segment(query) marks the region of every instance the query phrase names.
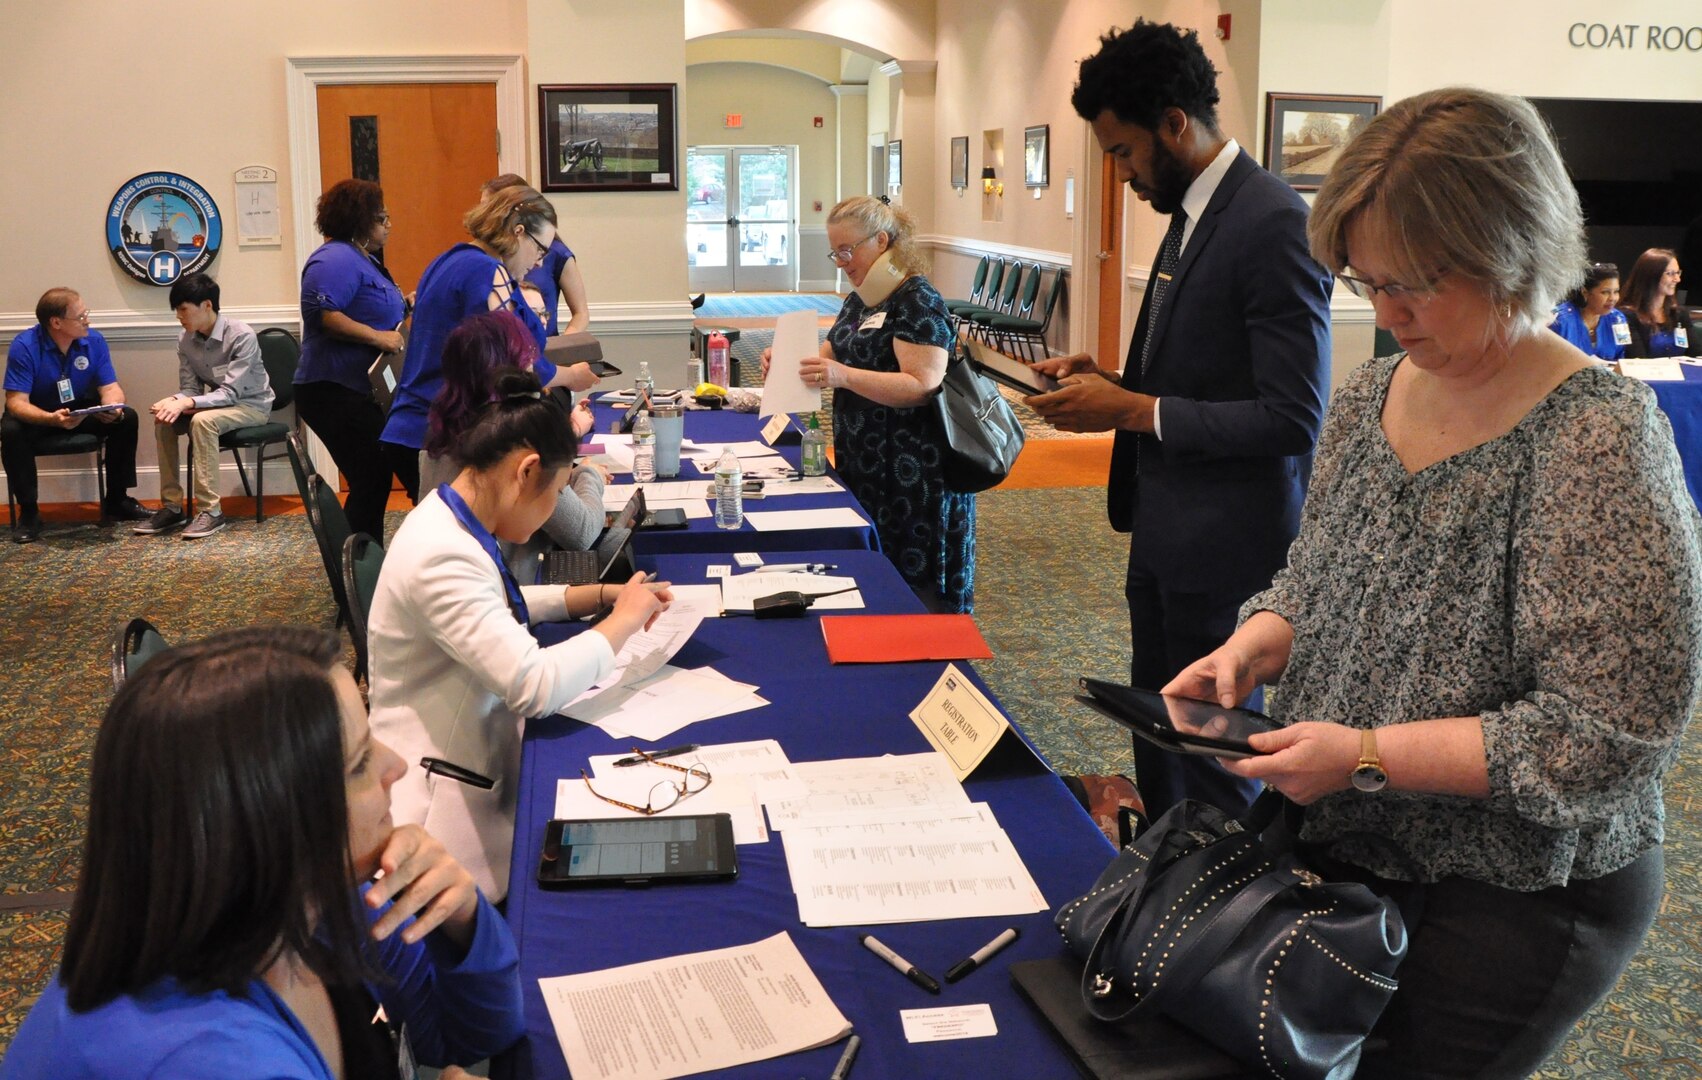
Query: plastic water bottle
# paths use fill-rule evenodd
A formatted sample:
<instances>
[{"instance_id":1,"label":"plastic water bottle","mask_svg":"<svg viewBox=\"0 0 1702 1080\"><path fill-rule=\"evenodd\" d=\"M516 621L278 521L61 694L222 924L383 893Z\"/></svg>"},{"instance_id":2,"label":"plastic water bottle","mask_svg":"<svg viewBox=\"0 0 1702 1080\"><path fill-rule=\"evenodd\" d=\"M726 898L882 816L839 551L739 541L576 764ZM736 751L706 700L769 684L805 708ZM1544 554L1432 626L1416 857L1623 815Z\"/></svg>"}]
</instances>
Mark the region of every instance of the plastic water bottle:
<instances>
[{"instance_id":1,"label":"plastic water bottle","mask_svg":"<svg viewBox=\"0 0 1702 1080\"><path fill-rule=\"evenodd\" d=\"M733 530L739 529L743 523L742 494L743 477L739 460L730 447L725 449L716 467L715 478L716 511L715 518L717 528Z\"/></svg>"},{"instance_id":2,"label":"plastic water bottle","mask_svg":"<svg viewBox=\"0 0 1702 1080\"><path fill-rule=\"evenodd\" d=\"M808 426L801 439L801 469L805 476L823 476L827 469L826 438L820 427L817 413L811 413Z\"/></svg>"},{"instance_id":3,"label":"plastic water bottle","mask_svg":"<svg viewBox=\"0 0 1702 1080\"><path fill-rule=\"evenodd\" d=\"M632 442L634 455L633 474L635 482L642 484L656 480L655 441L654 427L648 410L639 410L632 431Z\"/></svg>"},{"instance_id":4,"label":"plastic water bottle","mask_svg":"<svg viewBox=\"0 0 1702 1080\"><path fill-rule=\"evenodd\" d=\"M653 400L655 385L648 362L641 361L635 383L635 392L646 400Z\"/></svg>"},{"instance_id":5,"label":"plastic water bottle","mask_svg":"<svg viewBox=\"0 0 1702 1080\"><path fill-rule=\"evenodd\" d=\"M730 351L728 339L718 330L712 332L706 342L706 350L708 358L707 369L707 377L709 382L724 388L730 386Z\"/></svg>"}]
</instances>

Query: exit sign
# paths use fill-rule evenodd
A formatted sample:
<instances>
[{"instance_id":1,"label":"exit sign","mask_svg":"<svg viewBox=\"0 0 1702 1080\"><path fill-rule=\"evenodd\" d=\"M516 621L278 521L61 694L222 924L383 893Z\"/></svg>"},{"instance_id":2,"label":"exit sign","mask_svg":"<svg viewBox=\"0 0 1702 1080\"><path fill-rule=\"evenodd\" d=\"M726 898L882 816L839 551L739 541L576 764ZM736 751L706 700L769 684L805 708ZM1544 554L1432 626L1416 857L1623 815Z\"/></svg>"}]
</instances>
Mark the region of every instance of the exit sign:
<instances>
[{"instance_id":1,"label":"exit sign","mask_svg":"<svg viewBox=\"0 0 1702 1080\"><path fill-rule=\"evenodd\" d=\"M742 127L742 114L738 113L725 113L724 124L725 128L738 128Z\"/></svg>"}]
</instances>

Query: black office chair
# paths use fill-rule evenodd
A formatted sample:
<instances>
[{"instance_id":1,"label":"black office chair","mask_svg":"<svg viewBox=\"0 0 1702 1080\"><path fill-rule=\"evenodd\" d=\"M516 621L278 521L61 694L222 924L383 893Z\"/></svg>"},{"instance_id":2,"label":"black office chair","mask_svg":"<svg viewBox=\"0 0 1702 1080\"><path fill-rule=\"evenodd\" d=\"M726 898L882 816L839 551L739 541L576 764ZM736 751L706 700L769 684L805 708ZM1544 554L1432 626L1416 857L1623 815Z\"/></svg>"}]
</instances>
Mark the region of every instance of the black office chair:
<instances>
[{"instance_id":1,"label":"black office chair","mask_svg":"<svg viewBox=\"0 0 1702 1080\"><path fill-rule=\"evenodd\" d=\"M114 634L111 669L114 692L119 690L130 673L139 669L152 658L170 647L158 630L145 618L134 618L118 623Z\"/></svg>"},{"instance_id":2,"label":"black office chair","mask_svg":"<svg viewBox=\"0 0 1702 1080\"><path fill-rule=\"evenodd\" d=\"M105 479L105 438L87 432L62 431L46 434L36 441L34 454L37 458L91 453L95 455L98 498L104 520L106 500ZM16 530L16 507L9 483L8 485L8 522L11 529Z\"/></svg>"},{"instance_id":3,"label":"black office chair","mask_svg":"<svg viewBox=\"0 0 1702 1080\"><path fill-rule=\"evenodd\" d=\"M375 593L384 557L384 548L366 533L354 533L347 538L342 549L343 590L348 600L349 629L356 651L356 678L369 677L367 630L372 600Z\"/></svg>"},{"instance_id":4,"label":"black office chair","mask_svg":"<svg viewBox=\"0 0 1702 1080\"><path fill-rule=\"evenodd\" d=\"M237 428L220 435L220 448L232 452L245 493L255 499L255 522L263 522L264 478L264 463L284 455L265 453L267 447L287 440L292 430L290 426L274 419L264 423ZM293 404L293 380L299 359L300 346L294 335L282 328L270 327L257 333L262 357L274 396L272 407L273 416ZM241 450L255 449L255 482L251 486L243 464ZM191 475L193 475L193 446L189 453Z\"/></svg>"},{"instance_id":5,"label":"black office chair","mask_svg":"<svg viewBox=\"0 0 1702 1080\"><path fill-rule=\"evenodd\" d=\"M342 552L351 530L336 494L317 474L309 473L307 482L308 496L305 506L311 527L320 551L337 610L337 625L350 624L350 608L344 585L342 567Z\"/></svg>"}]
</instances>

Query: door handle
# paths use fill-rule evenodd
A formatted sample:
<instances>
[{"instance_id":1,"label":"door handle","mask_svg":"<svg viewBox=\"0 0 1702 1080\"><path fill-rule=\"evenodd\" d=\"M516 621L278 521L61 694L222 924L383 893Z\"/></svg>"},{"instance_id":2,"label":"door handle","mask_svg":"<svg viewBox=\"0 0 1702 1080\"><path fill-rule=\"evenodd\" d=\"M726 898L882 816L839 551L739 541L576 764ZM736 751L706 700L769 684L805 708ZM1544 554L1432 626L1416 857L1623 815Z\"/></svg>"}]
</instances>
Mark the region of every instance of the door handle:
<instances>
[{"instance_id":1,"label":"door handle","mask_svg":"<svg viewBox=\"0 0 1702 1080\"><path fill-rule=\"evenodd\" d=\"M1098 260L1102 262L1110 259L1112 254L1109 250L1100 250L1097 255Z\"/></svg>"},{"instance_id":2,"label":"door handle","mask_svg":"<svg viewBox=\"0 0 1702 1080\"><path fill-rule=\"evenodd\" d=\"M740 220L737 218L729 218L726 223L730 226L736 226L740 225Z\"/></svg>"}]
</instances>

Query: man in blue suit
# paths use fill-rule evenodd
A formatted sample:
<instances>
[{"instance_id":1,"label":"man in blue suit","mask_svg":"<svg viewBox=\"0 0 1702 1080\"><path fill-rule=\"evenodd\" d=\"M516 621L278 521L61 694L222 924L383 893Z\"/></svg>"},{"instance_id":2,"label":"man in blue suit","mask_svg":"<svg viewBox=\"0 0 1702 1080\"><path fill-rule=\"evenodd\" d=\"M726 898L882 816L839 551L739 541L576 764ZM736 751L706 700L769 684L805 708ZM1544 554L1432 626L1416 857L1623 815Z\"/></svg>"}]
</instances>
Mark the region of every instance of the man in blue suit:
<instances>
[{"instance_id":1,"label":"man in blue suit","mask_svg":"<svg viewBox=\"0 0 1702 1080\"><path fill-rule=\"evenodd\" d=\"M1113 529L1132 533L1125 592L1130 607L1133 685L1160 689L1188 664L1221 645L1235 627L1239 606L1281 568L1296 531L1328 386L1330 277L1307 252L1305 204L1287 184L1260 167L1218 128L1216 74L1193 32L1138 20L1132 28L1103 36L1101 51L1082 62L1072 102L1137 197L1170 219L1119 378L1084 353L1045 361L1036 367L1063 379L1062 389L1027 400L1062 431L1116 431L1108 488L1108 513ZM1135 739L1136 781L1149 816L1156 817L1182 798L1199 798L1238 813L1256 793L1256 786L1227 774L1211 760L1170 753Z\"/></svg>"}]
</instances>

